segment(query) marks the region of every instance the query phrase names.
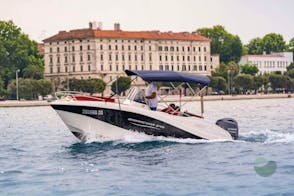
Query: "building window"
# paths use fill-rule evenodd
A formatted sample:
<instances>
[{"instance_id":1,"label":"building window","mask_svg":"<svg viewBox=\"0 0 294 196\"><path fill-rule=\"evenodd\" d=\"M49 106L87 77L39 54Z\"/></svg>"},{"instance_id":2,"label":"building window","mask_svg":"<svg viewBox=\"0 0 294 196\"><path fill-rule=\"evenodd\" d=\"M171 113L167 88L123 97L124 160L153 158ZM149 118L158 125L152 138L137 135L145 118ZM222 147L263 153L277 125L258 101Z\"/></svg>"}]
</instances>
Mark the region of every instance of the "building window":
<instances>
[{"instance_id":1,"label":"building window","mask_svg":"<svg viewBox=\"0 0 294 196\"><path fill-rule=\"evenodd\" d=\"M190 47L187 47L188 53L190 51Z\"/></svg>"},{"instance_id":2,"label":"building window","mask_svg":"<svg viewBox=\"0 0 294 196\"><path fill-rule=\"evenodd\" d=\"M122 61L126 60L125 59L124 53L122 56Z\"/></svg>"},{"instance_id":3,"label":"building window","mask_svg":"<svg viewBox=\"0 0 294 196\"><path fill-rule=\"evenodd\" d=\"M80 47L80 51L84 50L83 49L82 44Z\"/></svg>"},{"instance_id":4,"label":"building window","mask_svg":"<svg viewBox=\"0 0 294 196\"><path fill-rule=\"evenodd\" d=\"M201 52L201 47L198 47L198 51Z\"/></svg>"},{"instance_id":5,"label":"building window","mask_svg":"<svg viewBox=\"0 0 294 196\"><path fill-rule=\"evenodd\" d=\"M197 66L195 64L193 67L193 71L197 71Z\"/></svg>"},{"instance_id":6,"label":"building window","mask_svg":"<svg viewBox=\"0 0 294 196\"><path fill-rule=\"evenodd\" d=\"M112 59L112 55L110 53L109 58L110 62Z\"/></svg>"},{"instance_id":7,"label":"building window","mask_svg":"<svg viewBox=\"0 0 294 196\"><path fill-rule=\"evenodd\" d=\"M134 46L134 50L136 51L137 50L137 46Z\"/></svg>"},{"instance_id":8,"label":"building window","mask_svg":"<svg viewBox=\"0 0 294 196\"><path fill-rule=\"evenodd\" d=\"M163 65L160 65L159 68L159 70L163 70Z\"/></svg>"},{"instance_id":9,"label":"building window","mask_svg":"<svg viewBox=\"0 0 294 196\"><path fill-rule=\"evenodd\" d=\"M204 52L206 52L206 47L202 48L204 49Z\"/></svg>"},{"instance_id":10,"label":"building window","mask_svg":"<svg viewBox=\"0 0 294 196\"><path fill-rule=\"evenodd\" d=\"M145 60L144 59L144 55L142 53L141 55L141 61Z\"/></svg>"},{"instance_id":11,"label":"building window","mask_svg":"<svg viewBox=\"0 0 294 196\"><path fill-rule=\"evenodd\" d=\"M201 56L199 56L199 61L201 61Z\"/></svg>"},{"instance_id":12,"label":"building window","mask_svg":"<svg viewBox=\"0 0 294 196\"><path fill-rule=\"evenodd\" d=\"M174 65L171 65L171 70L174 71Z\"/></svg>"},{"instance_id":13,"label":"building window","mask_svg":"<svg viewBox=\"0 0 294 196\"><path fill-rule=\"evenodd\" d=\"M204 70L207 71L207 67L208 66L204 65Z\"/></svg>"},{"instance_id":14,"label":"building window","mask_svg":"<svg viewBox=\"0 0 294 196\"><path fill-rule=\"evenodd\" d=\"M65 57L65 63L69 62L68 61L68 57L66 55Z\"/></svg>"},{"instance_id":15,"label":"building window","mask_svg":"<svg viewBox=\"0 0 294 196\"><path fill-rule=\"evenodd\" d=\"M162 51L162 46L159 46L158 50L161 51Z\"/></svg>"},{"instance_id":16,"label":"building window","mask_svg":"<svg viewBox=\"0 0 294 196\"><path fill-rule=\"evenodd\" d=\"M73 72L75 72L75 66L73 66Z\"/></svg>"},{"instance_id":17,"label":"building window","mask_svg":"<svg viewBox=\"0 0 294 196\"><path fill-rule=\"evenodd\" d=\"M152 61L152 54L150 52L149 57L149 61Z\"/></svg>"},{"instance_id":18,"label":"building window","mask_svg":"<svg viewBox=\"0 0 294 196\"><path fill-rule=\"evenodd\" d=\"M122 45L122 50L124 50L124 45Z\"/></svg>"},{"instance_id":19,"label":"building window","mask_svg":"<svg viewBox=\"0 0 294 196\"><path fill-rule=\"evenodd\" d=\"M181 66L177 65L177 71L180 71L180 67Z\"/></svg>"},{"instance_id":20,"label":"building window","mask_svg":"<svg viewBox=\"0 0 294 196\"><path fill-rule=\"evenodd\" d=\"M100 45L100 50L103 50L103 45Z\"/></svg>"},{"instance_id":21,"label":"building window","mask_svg":"<svg viewBox=\"0 0 294 196\"><path fill-rule=\"evenodd\" d=\"M202 71L202 65L199 66L199 71Z\"/></svg>"},{"instance_id":22,"label":"building window","mask_svg":"<svg viewBox=\"0 0 294 196\"><path fill-rule=\"evenodd\" d=\"M50 53L52 53L52 48L50 48Z\"/></svg>"},{"instance_id":23,"label":"building window","mask_svg":"<svg viewBox=\"0 0 294 196\"><path fill-rule=\"evenodd\" d=\"M118 46L116 44L115 46L115 50L118 50Z\"/></svg>"},{"instance_id":24,"label":"building window","mask_svg":"<svg viewBox=\"0 0 294 196\"><path fill-rule=\"evenodd\" d=\"M118 61L118 55L116 53L116 61Z\"/></svg>"},{"instance_id":25,"label":"building window","mask_svg":"<svg viewBox=\"0 0 294 196\"><path fill-rule=\"evenodd\" d=\"M162 60L162 56L160 54L159 59L161 62Z\"/></svg>"},{"instance_id":26,"label":"building window","mask_svg":"<svg viewBox=\"0 0 294 196\"><path fill-rule=\"evenodd\" d=\"M171 61L175 60L174 59L172 55L171 57Z\"/></svg>"},{"instance_id":27,"label":"building window","mask_svg":"<svg viewBox=\"0 0 294 196\"><path fill-rule=\"evenodd\" d=\"M186 65L183 65L182 67L182 71L186 71Z\"/></svg>"},{"instance_id":28,"label":"building window","mask_svg":"<svg viewBox=\"0 0 294 196\"><path fill-rule=\"evenodd\" d=\"M112 65L110 63L109 68L109 70L112 71Z\"/></svg>"},{"instance_id":29,"label":"building window","mask_svg":"<svg viewBox=\"0 0 294 196\"><path fill-rule=\"evenodd\" d=\"M193 47L193 52L195 52L195 47Z\"/></svg>"},{"instance_id":30,"label":"building window","mask_svg":"<svg viewBox=\"0 0 294 196\"><path fill-rule=\"evenodd\" d=\"M60 51L58 46L57 49L58 54Z\"/></svg>"},{"instance_id":31,"label":"building window","mask_svg":"<svg viewBox=\"0 0 294 196\"><path fill-rule=\"evenodd\" d=\"M143 51L143 46L141 46L141 51Z\"/></svg>"},{"instance_id":32,"label":"building window","mask_svg":"<svg viewBox=\"0 0 294 196\"><path fill-rule=\"evenodd\" d=\"M103 61L103 54L101 54L100 57L101 61Z\"/></svg>"},{"instance_id":33,"label":"building window","mask_svg":"<svg viewBox=\"0 0 294 196\"><path fill-rule=\"evenodd\" d=\"M169 70L169 66L167 65L165 65L165 70Z\"/></svg>"},{"instance_id":34,"label":"building window","mask_svg":"<svg viewBox=\"0 0 294 196\"><path fill-rule=\"evenodd\" d=\"M101 71L103 71L103 64L101 64Z\"/></svg>"},{"instance_id":35,"label":"building window","mask_svg":"<svg viewBox=\"0 0 294 196\"><path fill-rule=\"evenodd\" d=\"M170 51L174 51L174 47L172 47L174 46L170 47Z\"/></svg>"},{"instance_id":36,"label":"building window","mask_svg":"<svg viewBox=\"0 0 294 196\"><path fill-rule=\"evenodd\" d=\"M131 46L129 44L128 48L129 52L131 50Z\"/></svg>"},{"instance_id":37,"label":"building window","mask_svg":"<svg viewBox=\"0 0 294 196\"><path fill-rule=\"evenodd\" d=\"M66 53L67 51L67 47L65 45L64 50Z\"/></svg>"},{"instance_id":38,"label":"building window","mask_svg":"<svg viewBox=\"0 0 294 196\"><path fill-rule=\"evenodd\" d=\"M57 63L60 63L60 57L58 55L57 59Z\"/></svg>"},{"instance_id":39,"label":"building window","mask_svg":"<svg viewBox=\"0 0 294 196\"><path fill-rule=\"evenodd\" d=\"M184 57L183 55L182 60L185 61L185 56Z\"/></svg>"},{"instance_id":40,"label":"building window","mask_svg":"<svg viewBox=\"0 0 294 196\"><path fill-rule=\"evenodd\" d=\"M128 58L130 62L131 60L131 55L129 53Z\"/></svg>"},{"instance_id":41,"label":"building window","mask_svg":"<svg viewBox=\"0 0 294 196\"><path fill-rule=\"evenodd\" d=\"M119 67L116 63L116 71L118 71L118 67Z\"/></svg>"},{"instance_id":42,"label":"building window","mask_svg":"<svg viewBox=\"0 0 294 196\"><path fill-rule=\"evenodd\" d=\"M177 61L179 61L179 56L177 56Z\"/></svg>"},{"instance_id":43,"label":"building window","mask_svg":"<svg viewBox=\"0 0 294 196\"><path fill-rule=\"evenodd\" d=\"M179 47L176 47L176 51L179 51Z\"/></svg>"},{"instance_id":44,"label":"building window","mask_svg":"<svg viewBox=\"0 0 294 196\"><path fill-rule=\"evenodd\" d=\"M182 48L182 51L185 51L184 45Z\"/></svg>"},{"instance_id":45,"label":"building window","mask_svg":"<svg viewBox=\"0 0 294 196\"><path fill-rule=\"evenodd\" d=\"M149 51L151 51L151 46L149 46Z\"/></svg>"},{"instance_id":46,"label":"building window","mask_svg":"<svg viewBox=\"0 0 294 196\"><path fill-rule=\"evenodd\" d=\"M75 47L73 45L72 47L72 51L75 51Z\"/></svg>"},{"instance_id":47,"label":"building window","mask_svg":"<svg viewBox=\"0 0 294 196\"><path fill-rule=\"evenodd\" d=\"M60 73L60 67L57 67L57 72ZM66 68L67 68L67 67L66 66ZM67 72L67 71L66 70L66 72Z\"/></svg>"},{"instance_id":48,"label":"building window","mask_svg":"<svg viewBox=\"0 0 294 196\"><path fill-rule=\"evenodd\" d=\"M187 56L187 60L190 61L190 56Z\"/></svg>"},{"instance_id":49,"label":"building window","mask_svg":"<svg viewBox=\"0 0 294 196\"><path fill-rule=\"evenodd\" d=\"M168 56L165 56L165 60L168 61Z\"/></svg>"},{"instance_id":50,"label":"building window","mask_svg":"<svg viewBox=\"0 0 294 196\"><path fill-rule=\"evenodd\" d=\"M53 67L51 65L50 70L50 74L54 73L53 72Z\"/></svg>"},{"instance_id":51,"label":"building window","mask_svg":"<svg viewBox=\"0 0 294 196\"><path fill-rule=\"evenodd\" d=\"M68 67L66 65L65 70L65 72L68 72Z\"/></svg>"},{"instance_id":52,"label":"building window","mask_svg":"<svg viewBox=\"0 0 294 196\"><path fill-rule=\"evenodd\" d=\"M87 45L87 49L90 50L90 45Z\"/></svg>"},{"instance_id":53,"label":"building window","mask_svg":"<svg viewBox=\"0 0 294 196\"><path fill-rule=\"evenodd\" d=\"M168 51L168 47L166 45L165 47L165 51Z\"/></svg>"},{"instance_id":54,"label":"building window","mask_svg":"<svg viewBox=\"0 0 294 196\"><path fill-rule=\"evenodd\" d=\"M122 67L124 71L125 69L125 65L123 63Z\"/></svg>"},{"instance_id":55,"label":"building window","mask_svg":"<svg viewBox=\"0 0 294 196\"><path fill-rule=\"evenodd\" d=\"M109 45L109 50L111 50L111 45Z\"/></svg>"},{"instance_id":56,"label":"building window","mask_svg":"<svg viewBox=\"0 0 294 196\"><path fill-rule=\"evenodd\" d=\"M50 58L50 64L54 63L53 62L53 57L52 56L48 57Z\"/></svg>"},{"instance_id":57,"label":"building window","mask_svg":"<svg viewBox=\"0 0 294 196\"><path fill-rule=\"evenodd\" d=\"M81 72L83 72L83 65L81 65L80 68Z\"/></svg>"},{"instance_id":58,"label":"building window","mask_svg":"<svg viewBox=\"0 0 294 196\"><path fill-rule=\"evenodd\" d=\"M204 60L206 63L207 58L208 57L204 56Z\"/></svg>"},{"instance_id":59,"label":"building window","mask_svg":"<svg viewBox=\"0 0 294 196\"><path fill-rule=\"evenodd\" d=\"M80 62L83 62L83 57L84 56L80 55Z\"/></svg>"},{"instance_id":60,"label":"building window","mask_svg":"<svg viewBox=\"0 0 294 196\"><path fill-rule=\"evenodd\" d=\"M72 58L72 62L75 62L75 56L73 54Z\"/></svg>"},{"instance_id":61,"label":"building window","mask_svg":"<svg viewBox=\"0 0 294 196\"><path fill-rule=\"evenodd\" d=\"M137 55L135 55L135 61L137 61Z\"/></svg>"}]
</instances>

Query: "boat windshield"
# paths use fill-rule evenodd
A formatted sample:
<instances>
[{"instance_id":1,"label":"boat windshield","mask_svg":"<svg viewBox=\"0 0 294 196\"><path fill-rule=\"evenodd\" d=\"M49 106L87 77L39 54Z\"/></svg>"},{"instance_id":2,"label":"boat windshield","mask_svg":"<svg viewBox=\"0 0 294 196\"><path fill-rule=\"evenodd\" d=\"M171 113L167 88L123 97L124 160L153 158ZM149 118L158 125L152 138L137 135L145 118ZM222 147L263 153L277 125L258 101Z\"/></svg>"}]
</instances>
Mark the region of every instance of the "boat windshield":
<instances>
[{"instance_id":1,"label":"boat windshield","mask_svg":"<svg viewBox=\"0 0 294 196\"><path fill-rule=\"evenodd\" d=\"M144 93L143 91L136 87L133 87L129 92L128 96L127 94L127 99L129 99L129 100L143 104L146 104Z\"/></svg>"}]
</instances>

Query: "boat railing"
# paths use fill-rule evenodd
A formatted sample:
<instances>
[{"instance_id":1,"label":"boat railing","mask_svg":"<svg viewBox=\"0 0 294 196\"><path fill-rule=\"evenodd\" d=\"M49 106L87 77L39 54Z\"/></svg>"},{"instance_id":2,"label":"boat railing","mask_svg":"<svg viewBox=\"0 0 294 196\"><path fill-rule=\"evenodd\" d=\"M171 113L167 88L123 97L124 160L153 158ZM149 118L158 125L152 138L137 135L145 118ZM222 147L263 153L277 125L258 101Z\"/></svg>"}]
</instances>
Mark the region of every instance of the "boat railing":
<instances>
[{"instance_id":1,"label":"boat railing","mask_svg":"<svg viewBox=\"0 0 294 196\"><path fill-rule=\"evenodd\" d=\"M57 99L75 100L82 101L96 101L111 102L115 102L115 99L107 97L99 96L90 95L89 93L74 91L59 91L55 93L56 100Z\"/></svg>"}]
</instances>

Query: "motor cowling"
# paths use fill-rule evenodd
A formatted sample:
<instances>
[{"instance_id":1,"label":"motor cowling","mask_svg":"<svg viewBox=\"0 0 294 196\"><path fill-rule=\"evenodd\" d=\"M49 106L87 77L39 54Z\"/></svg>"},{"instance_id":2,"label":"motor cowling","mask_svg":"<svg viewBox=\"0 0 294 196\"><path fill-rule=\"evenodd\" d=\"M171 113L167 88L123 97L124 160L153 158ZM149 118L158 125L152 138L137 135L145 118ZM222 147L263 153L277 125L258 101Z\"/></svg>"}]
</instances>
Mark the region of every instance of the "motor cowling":
<instances>
[{"instance_id":1,"label":"motor cowling","mask_svg":"<svg viewBox=\"0 0 294 196\"><path fill-rule=\"evenodd\" d=\"M217 120L216 125L217 125L229 132L231 136L232 136L234 140L238 139L238 125L237 121L231 118L225 118Z\"/></svg>"}]
</instances>

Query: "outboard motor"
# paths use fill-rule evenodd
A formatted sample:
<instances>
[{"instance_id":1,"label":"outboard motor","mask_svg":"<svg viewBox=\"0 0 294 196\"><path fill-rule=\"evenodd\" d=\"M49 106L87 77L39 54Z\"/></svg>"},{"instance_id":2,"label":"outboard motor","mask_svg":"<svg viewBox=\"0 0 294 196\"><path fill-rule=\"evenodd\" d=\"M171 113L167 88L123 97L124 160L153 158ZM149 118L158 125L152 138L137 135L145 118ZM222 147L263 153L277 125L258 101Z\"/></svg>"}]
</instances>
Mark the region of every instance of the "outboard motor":
<instances>
[{"instance_id":1,"label":"outboard motor","mask_svg":"<svg viewBox=\"0 0 294 196\"><path fill-rule=\"evenodd\" d=\"M234 140L238 139L238 125L237 121L233 120L235 119L229 118L225 118L217 120L216 125L217 125L229 132L231 136L232 136Z\"/></svg>"}]
</instances>

